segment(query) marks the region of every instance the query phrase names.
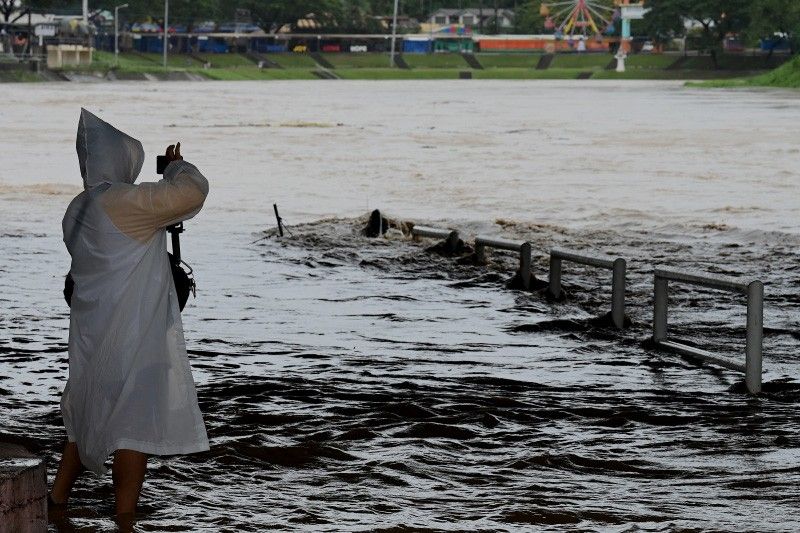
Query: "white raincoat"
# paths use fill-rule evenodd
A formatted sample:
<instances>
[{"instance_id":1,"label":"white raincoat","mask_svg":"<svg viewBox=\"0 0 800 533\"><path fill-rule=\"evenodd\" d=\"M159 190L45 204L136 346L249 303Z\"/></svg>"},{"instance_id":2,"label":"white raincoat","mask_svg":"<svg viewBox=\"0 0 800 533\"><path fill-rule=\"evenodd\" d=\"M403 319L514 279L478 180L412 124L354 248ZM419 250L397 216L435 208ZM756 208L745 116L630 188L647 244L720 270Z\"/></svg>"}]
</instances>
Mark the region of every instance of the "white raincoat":
<instances>
[{"instance_id":1,"label":"white raincoat","mask_svg":"<svg viewBox=\"0 0 800 533\"><path fill-rule=\"evenodd\" d=\"M81 461L87 468L98 473L105 473L104 462L116 449L130 449L149 454L166 455L199 452L209 448L185 346L180 311L167 254L165 227L196 215L208 194L208 183L196 167L182 160L169 163L162 181L133 185L144 163L143 145L85 110L81 111L76 145L85 190L70 203L63 220L64 241L72 258L70 271L75 284L71 302L69 345L69 378L62 397L61 408L69 440L77 443Z\"/></svg>"}]
</instances>

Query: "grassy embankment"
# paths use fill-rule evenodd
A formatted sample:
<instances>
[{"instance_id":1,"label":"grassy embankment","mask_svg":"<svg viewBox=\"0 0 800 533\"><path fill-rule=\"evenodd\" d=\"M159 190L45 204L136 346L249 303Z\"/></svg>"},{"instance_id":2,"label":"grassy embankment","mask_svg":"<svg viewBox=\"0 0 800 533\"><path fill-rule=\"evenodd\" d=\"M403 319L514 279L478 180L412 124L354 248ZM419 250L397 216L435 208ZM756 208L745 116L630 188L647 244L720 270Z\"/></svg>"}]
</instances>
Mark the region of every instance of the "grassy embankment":
<instances>
[{"instance_id":1,"label":"grassy embankment","mask_svg":"<svg viewBox=\"0 0 800 533\"><path fill-rule=\"evenodd\" d=\"M457 79L465 70L475 79L574 79L580 77L598 79L662 79L695 80L727 78L764 72L766 65L761 57L727 56L721 59L720 69L715 69L709 57L695 57L684 59L678 68L668 68L680 57L672 55L638 55L629 57L625 74L608 69L614 58L609 54L560 54L555 56L548 69L536 69L543 55L534 53L479 53L474 56L483 68L472 68L460 54L407 54L403 56L410 69L389 68L389 55L384 53L328 53L321 56L334 67L327 71L342 79L392 80L397 79ZM168 70L163 69L161 54L128 52L120 54L117 64L112 53L97 51L91 66L72 71L101 77L112 71L116 79L184 79L188 77L217 80L265 80L316 79L322 70L310 55L290 53L271 54L264 56L281 68L258 68L257 59L241 54L173 54L168 57ZM34 73L17 71L0 72L0 81L33 81L42 78Z\"/></svg>"},{"instance_id":2,"label":"grassy embankment","mask_svg":"<svg viewBox=\"0 0 800 533\"><path fill-rule=\"evenodd\" d=\"M699 83L691 83L692 86L719 88L756 87L790 88L795 89L800 89L800 56L797 56L772 71L759 75L750 77L725 80L710 80Z\"/></svg>"},{"instance_id":3,"label":"grassy embankment","mask_svg":"<svg viewBox=\"0 0 800 533\"><path fill-rule=\"evenodd\" d=\"M28 82L41 81L42 78L34 72L27 70L7 70L9 71L0 70L0 83L7 82Z\"/></svg>"},{"instance_id":4,"label":"grassy embankment","mask_svg":"<svg viewBox=\"0 0 800 533\"><path fill-rule=\"evenodd\" d=\"M185 72L213 80L247 80L270 79L314 79L311 69L261 69L245 56L237 54L201 54L193 56L175 54L168 57L168 70L172 72ZM94 62L89 70L98 71L113 70L118 79L125 79L147 74L156 77L163 77L165 73L161 54L129 53L120 53L118 65L115 65L113 53L98 51L95 55ZM209 64L210 68L205 68L205 64Z\"/></svg>"}]
</instances>

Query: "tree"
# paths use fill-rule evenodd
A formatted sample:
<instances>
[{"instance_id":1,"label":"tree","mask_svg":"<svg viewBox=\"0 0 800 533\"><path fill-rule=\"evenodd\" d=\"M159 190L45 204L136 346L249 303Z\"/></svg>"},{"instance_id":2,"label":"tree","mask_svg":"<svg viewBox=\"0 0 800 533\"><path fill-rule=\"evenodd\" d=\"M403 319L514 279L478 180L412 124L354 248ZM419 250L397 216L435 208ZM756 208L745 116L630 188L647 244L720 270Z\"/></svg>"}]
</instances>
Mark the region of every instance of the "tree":
<instances>
[{"instance_id":1,"label":"tree","mask_svg":"<svg viewBox=\"0 0 800 533\"><path fill-rule=\"evenodd\" d=\"M372 3L368 0L340 0L341 5L338 25L340 31L356 33L361 32L366 32L370 29L374 29L371 24L372 20Z\"/></svg>"},{"instance_id":2,"label":"tree","mask_svg":"<svg viewBox=\"0 0 800 533\"><path fill-rule=\"evenodd\" d=\"M694 21L700 25L699 42L701 48L710 52L715 68L719 67L718 59L725 37L729 34L739 34L749 27L751 16L751 0L653 0L648 4L652 9L650 14L650 20L655 22L660 31L667 29L674 23L676 16Z\"/></svg>"},{"instance_id":3,"label":"tree","mask_svg":"<svg viewBox=\"0 0 800 533\"><path fill-rule=\"evenodd\" d=\"M249 9L254 22L268 31L272 26L279 27L285 24L292 23L310 13L314 13L317 19L328 25L337 21L341 15L342 7L341 0L241 0L237 1L219 1L222 17L232 19L237 8Z\"/></svg>"},{"instance_id":4,"label":"tree","mask_svg":"<svg viewBox=\"0 0 800 533\"><path fill-rule=\"evenodd\" d=\"M544 17L541 16L540 11L542 2L539 0L527 0L518 4L515 11L514 28L515 33L528 34L536 34L541 33L544 28Z\"/></svg>"},{"instance_id":5,"label":"tree","mask_svg":"<svg viewBox=\"0 0 800 533\"><path fill-rule=\"evenodd\" d=\"M751 21L746 33L751 42L755 42L762 38L768 38L773 39L775 32L783 33L793 54L798 50L800 38L800 3L796 1L776 0L754 0L751 9ZM768 59L772 57L773 49L772 46L769 51Z\"/></svg>"},{"instance_id":6,"label":"tree","mask_svg":"<svg viewBox=\"0 0 800 533\"><path fill-rule=\"evenodd\" d=\"M665 44L676 38L685 34L685 29L683 21L683 14L681 11L679 3L672 0L649 0L646 5L650 9L642 20L634 20L632 26L632 33L639 35L645 35L658 44Z\"/></svg>"},{"instance_id":7,"label":"tree","mask_svg":"<svg viewBox=\"0 0 800 533\"><path fill-rule=\"evenodd\" d=\"M17 9L16 0L0 0L0 12L3 16L3 21L7 23L15 22L14 20L10 20L12 16Z\"/></svg>"},{"instance_id":8,"label":"tree","mask_svg":"<svg viewBox=\"0 0 800 533\"><path fill-rule=\"evenodd\" d=\"M40 11L55 8L69 7L71 3L67 0L24 0L20 1L14 0L0 0L0 13L3 17L3 21L7 23L13 23L27 14L27 10ZM13 16L16 11L17 15Z\"/></svg>"},{"instance_id":9,"label":"tree","mask_svg":"<svg viewBox=\"0 0 800 533\"><path fill-rule=\"evenodd\" d=\"M711 55L715 68L719 68L718 55L722 47L725 37L729 34L738 34L748 27L750 20L750 0L683 0L687 17L698 22L702 27L702 42Z\"/></svg>"}]
</instances>

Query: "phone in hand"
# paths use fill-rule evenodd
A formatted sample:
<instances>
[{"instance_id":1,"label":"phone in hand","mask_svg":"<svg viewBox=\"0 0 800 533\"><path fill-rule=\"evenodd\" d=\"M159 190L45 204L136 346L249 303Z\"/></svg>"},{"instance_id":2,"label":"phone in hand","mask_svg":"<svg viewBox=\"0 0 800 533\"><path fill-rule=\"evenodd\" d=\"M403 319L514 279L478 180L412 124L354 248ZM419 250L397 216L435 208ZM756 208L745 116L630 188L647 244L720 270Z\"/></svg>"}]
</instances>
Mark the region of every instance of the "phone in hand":
<instances>
[{"instance_id":1,"label":"phone in hand","mask_svg":"<svg viewBox=\"0 0 800 533\"><path fill-rule=\"evenodd\" d=\"M167 166L169 161L165 155L158 155L156 162L157 168L156 172L160 175L163 175Z\"/></svg>"}]
</instances>

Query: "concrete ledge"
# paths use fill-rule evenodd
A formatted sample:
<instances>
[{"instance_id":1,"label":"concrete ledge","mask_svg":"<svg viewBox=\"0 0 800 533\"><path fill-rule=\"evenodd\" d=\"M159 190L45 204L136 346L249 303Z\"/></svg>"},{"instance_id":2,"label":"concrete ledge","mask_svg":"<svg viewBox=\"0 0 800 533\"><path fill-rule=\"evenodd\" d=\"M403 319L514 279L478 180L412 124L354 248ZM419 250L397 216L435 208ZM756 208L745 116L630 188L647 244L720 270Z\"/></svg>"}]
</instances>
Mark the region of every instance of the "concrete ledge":
<instances>
[{"instance_id":1,"label":"concrete ledge","mask_svg":"<svg viewBox=\"0 0 800 533\"><path fill-rule=\"evenodd\" d=\"M0 443L0 533L39 533L47 530L47 490L45 463L20 446L11 444Z\"/></svg>"}]
</instances>

